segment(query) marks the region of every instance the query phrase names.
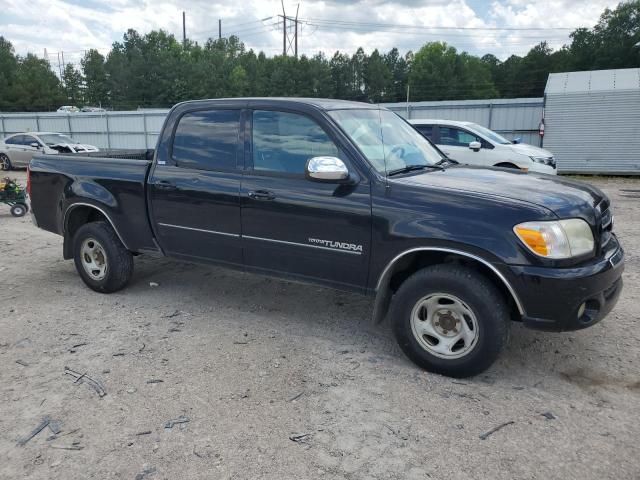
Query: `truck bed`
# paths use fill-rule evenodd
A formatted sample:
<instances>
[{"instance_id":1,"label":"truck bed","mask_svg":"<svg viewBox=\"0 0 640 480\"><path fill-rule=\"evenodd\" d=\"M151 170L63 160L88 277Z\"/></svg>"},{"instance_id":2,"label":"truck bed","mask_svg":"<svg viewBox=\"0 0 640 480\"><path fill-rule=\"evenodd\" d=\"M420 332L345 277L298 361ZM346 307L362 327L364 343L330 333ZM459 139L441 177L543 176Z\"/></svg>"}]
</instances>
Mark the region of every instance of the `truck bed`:
<instances>
[{"instance_id":1,"label":"truck bed","mask_svg":"<svg viewBox=\"0 0 640 480\"><path fill-rule=\"evenodd\" d=\"M155 149L107 149L96 152L87 152L70 154L66 154L65 156L82 158L82 157L110 159L119 159L142 160L152 161Z\"/></svg>"},{"instance_id":2,"label":"truck bed","mask_svg":"<svg viewBox=\"0 0 640 480\"><path fill-rule=\"evenodd\" d=\"M72 212L79 214L93 204L98 207L114 227L126 247L133 252L156 249L148 219L146 203L146 180L154 150L145 149L141 150L111 150L87 153L48 155L35 155L30 164L31 204L34 220L40 228L63 235Z\"/></svg>"}]
</instances>

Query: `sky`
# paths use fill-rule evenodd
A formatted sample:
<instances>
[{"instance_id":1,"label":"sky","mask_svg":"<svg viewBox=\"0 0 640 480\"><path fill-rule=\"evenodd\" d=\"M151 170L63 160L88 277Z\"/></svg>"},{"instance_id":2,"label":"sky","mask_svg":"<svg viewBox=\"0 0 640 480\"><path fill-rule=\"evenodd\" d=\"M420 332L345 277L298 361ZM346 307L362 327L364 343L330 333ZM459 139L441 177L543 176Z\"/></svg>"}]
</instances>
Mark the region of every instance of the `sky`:
<instances>
[{"instance_id":1,"label":"sky","mask_svg":"<svg viewBox=\"0 0 640 480\"><path fill-rule=\"evenodd\" d=\"M295 16L298 7L299 29L298 46L300 54L311 55L321 50L330 57L337 50L352 54L360 45L369 53L376 48L383 52L397 46L402 54L410 50L415 51L428 41L443 40L459 49L477 55L491 53L503 59L512 54L522 55L543 39L556 49L569 42L568 34L577 27L592 27L606 7L614 8L619 1L603 0L374 0L362 1L350 0L294 1L288 0L283 2L287 16ZM64 52L65 62L78 64L86 49L95 48L105 55L114 41L121 40L124 32L131 27L142 34L155 29L162 29L182 38L182 11L186 12L187 37L200 43L218 35L218 19L222 19L222 36L237 35L248 47L273 55L282 53L282 4L280 0L108 0L0 0L0 34L13 43L17 54L33 53L42 57L46 51L52 64L57 64L59 52Z\"/></svg>"}]
</instances>

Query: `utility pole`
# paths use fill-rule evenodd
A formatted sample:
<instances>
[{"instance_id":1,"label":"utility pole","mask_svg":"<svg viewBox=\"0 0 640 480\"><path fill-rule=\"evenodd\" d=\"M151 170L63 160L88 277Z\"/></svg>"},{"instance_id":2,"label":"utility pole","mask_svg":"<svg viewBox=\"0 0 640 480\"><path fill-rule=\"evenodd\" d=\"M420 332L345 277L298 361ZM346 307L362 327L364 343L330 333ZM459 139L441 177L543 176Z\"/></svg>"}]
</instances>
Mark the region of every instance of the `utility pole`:
<instances>
[{"instance_id":1,"label":"utility pole","mask_svg":"<svg viewBox=\"0 0 640 480\"><path fill-rule=\"evenodd\" d=\"M298 3L296 11L295 24L295 34L294 32L295 38L295 54L296 60L298 57L298 21L299 3Z\"/></svg>"},{"instance_id":2,"label":"utility pole","mask_svg":"<svg viewBox=\"0 0 640 480\"><path fill-rule=\"evenodd\" d=\"M62 83L62 72L60 60L60 52L57 52L58 66L60 79Z\"/></svg>"},{"instance_id":3,"label":"utility pole","mask_svg":"<svg viewBox=\"0 0 640 480\"><path fill-rule=\"evenodd\" d=\"M283 56L286 56L287 52L287 41L286 22L286 16L282 15L284 16L281 16L283 21Z\"/></svg>"},{"instance_id":4,"label":"utility pole","mask_svg":"<svg viewBox=\"0 0 640 480\"><path fill-rule=\"evenodd\" d=\"M223 38L222 37L222 35L221 20L220 18L218 22L219 30L219 39Z\"/></svg>"},{"instance_id":5,"label":"utility pole","mask_svg":"<svg viewBox=\"0 0 640 480\"><path fill-rule=\"evenodd\" d=\"M406 118L407 120L410 119L410 108L409 101L410 87L409 83L407 83L407 87L406 106Z\"/></svg>"},{"instance_id":6,"label":"utility pole","mask_svg":"<svg viewBox=\"0 0 640 480\"><path fill-rule=\"evenodd\" d=\"M183 48L186 48L186 14L184 10L182 13L183 37Z\"/></svg>"}]
</instances>

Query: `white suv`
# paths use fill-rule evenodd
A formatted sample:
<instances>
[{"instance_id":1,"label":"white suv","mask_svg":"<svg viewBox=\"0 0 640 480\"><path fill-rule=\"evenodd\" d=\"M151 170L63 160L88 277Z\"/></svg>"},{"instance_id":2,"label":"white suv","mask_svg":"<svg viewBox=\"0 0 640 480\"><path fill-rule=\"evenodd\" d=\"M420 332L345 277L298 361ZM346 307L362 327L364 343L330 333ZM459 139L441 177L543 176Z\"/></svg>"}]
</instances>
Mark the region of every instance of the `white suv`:
<instances>
[{"instance_id":1,"label":"white suv","mask_svg":"<svg viewBox=\"0 0 640 480\"><path fill-rule=\"evenodd\" d=\"M435 144L448 156L464 164L490 167L494 166L512 168L541 173L556 174L556 164L552 152L527 144L516 144L487 128L471 122L444 120L415 119L409 121L416 129Z\"/></svg>"}]
</instances>

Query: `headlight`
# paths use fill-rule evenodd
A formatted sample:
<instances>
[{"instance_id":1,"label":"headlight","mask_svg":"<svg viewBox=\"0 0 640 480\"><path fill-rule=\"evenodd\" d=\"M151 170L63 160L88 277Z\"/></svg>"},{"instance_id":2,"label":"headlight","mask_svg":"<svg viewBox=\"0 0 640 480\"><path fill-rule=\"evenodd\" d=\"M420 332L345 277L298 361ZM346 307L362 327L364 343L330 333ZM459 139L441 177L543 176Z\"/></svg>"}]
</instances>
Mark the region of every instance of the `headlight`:
<instances>
[{"instance_id":1,"label":"headlight","mask_svg":"<svg viewBox=\"0 0 640 480\"><path fill-rule=\"evenodd\" d=\"M533 222L527 222L516 225L513 229L518 238L534 253L539 256L552 259L565 259L591 253L594 248L594 239L589 225L583 219L566 219L568 220Z\"/></svg>"},{"instance_id":2,"label":"headlight","mask_svg":"<svg viewBox=\"0 0 640 480\"><path fill-rule=\"evenodd\" d=\"M553 157L542 157L530 156L529 158L533 161L537 163L545 164L549 164L553 161Z\"/></svg>"}]
</instances>

